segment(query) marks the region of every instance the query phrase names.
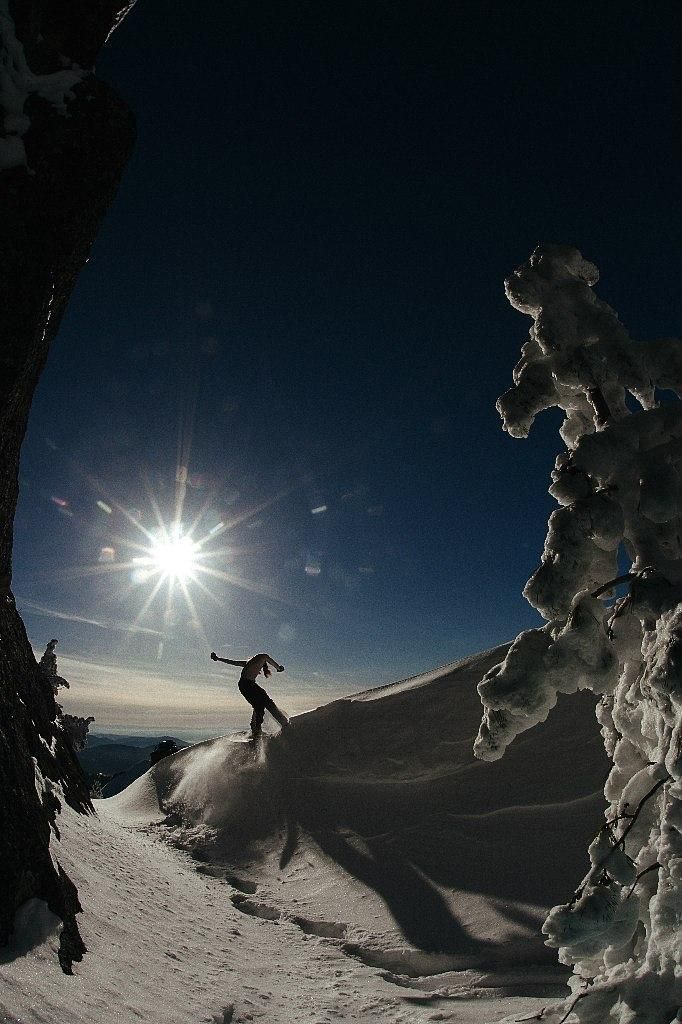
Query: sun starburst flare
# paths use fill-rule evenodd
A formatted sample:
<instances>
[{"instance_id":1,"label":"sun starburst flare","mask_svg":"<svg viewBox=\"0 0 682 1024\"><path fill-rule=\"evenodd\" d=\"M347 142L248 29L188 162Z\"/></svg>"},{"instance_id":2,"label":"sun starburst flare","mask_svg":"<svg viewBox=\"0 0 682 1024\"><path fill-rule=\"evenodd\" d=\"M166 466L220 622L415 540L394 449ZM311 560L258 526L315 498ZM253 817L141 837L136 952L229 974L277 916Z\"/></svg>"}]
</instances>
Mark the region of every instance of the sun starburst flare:
<instances>
[{"instance_id":1,"label":"sun starburst flare","mask_svg":"<svg viewBox=\"0 0 682 1024\"><path fill-rule=\"evenodd\" d=\"M148 567L149 576L160 574L163 581L177 582L181 585L194 578L200 567L199 561L201 557L199 545L188 536L177 534L175 536L161 537L153 544L148 555L133 560L139 565Z\"/></svg>"},{"instance_id":2,"label":"sun starburst flare","mask_svg":"<svg viewBox=\"0 0 682 1024\"><path fill-rule=\"evenodd\" d=\"M148 530L140 520L121 507L126 517L142 536L138 541L127 538L118 538L119 550L127 548L134 553L129 561L111 565L112 569L130 570L130 590L148 590L132 626L137 629L143 620L151 614L155 605L165 597L163 616L164 629L169 632L175 620L176 599L180 598L188 613L190 623L203 642L208 642L195 599L204 594L221 607L226 607L222 596L207 584L211 580L271 597L277 596L267 584L249 579L236 570L225 567L236 555L249 553L236 547L215 544L225 533L262 511L262 505L232 519L213 522L205 506L186 530L181 521L165 522L158 503L150 494L150 504L158 524L155 530Z\"/></svg>"},{"instance_id":3,"label":"sun starburst flare","mask_svg":"<svg viewBox=\"0 0 682 1024\"><path fill-rule=\"evenodd\" d=\"M262 513L291 491L291 487L276 493L265 501L229 514L220 511L221 502L218 494L211 494L201 507L190 511L186 505L188 473L181 465L176 471L176 492L172 510L166 515L163 510L166 503L159 500L145 479L146 501L139 508L127 507L113 498L92 475L82 473L97 494L94 504L109 524L95 563L62 570L62 578L112 577L122 582L111 589L109 601L113 604L124 602L128 605L138 597L140 602L134 618L123 631L133 634L152 634L159 637L157 657L163 657L164 642L176 635L179 626L189 627L202 642L208 645L201 614L201 604L207 597L214 606L227 610L230 590L237 588L288 604L288 600L263 579L249 579L246 568L258 551L258 544L225 543L227 533L235 531L235 541L241 528L259 519ZM93 526L78 514L75 520L90 530Z\"/></svg>"}]
</instances>

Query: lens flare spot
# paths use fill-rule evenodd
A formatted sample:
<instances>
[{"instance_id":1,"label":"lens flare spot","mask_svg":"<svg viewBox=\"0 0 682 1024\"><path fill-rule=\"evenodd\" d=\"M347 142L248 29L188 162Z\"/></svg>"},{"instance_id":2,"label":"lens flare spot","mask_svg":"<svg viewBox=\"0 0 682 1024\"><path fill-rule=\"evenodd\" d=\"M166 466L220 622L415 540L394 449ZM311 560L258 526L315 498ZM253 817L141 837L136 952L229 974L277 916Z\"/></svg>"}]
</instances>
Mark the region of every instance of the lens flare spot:
<instances>
[{"instance_id":1,"label":"lens flare spot","mask_svg":"<svg viewBox=\"0 0 682 1024\"><path fill-rule=\"evenodd\" d=\"M151 569L135 568L131 574L131 580L133 584L138 585L145 583L153 577L155 576L155 571Z\"/></svg>"}]
</instances>

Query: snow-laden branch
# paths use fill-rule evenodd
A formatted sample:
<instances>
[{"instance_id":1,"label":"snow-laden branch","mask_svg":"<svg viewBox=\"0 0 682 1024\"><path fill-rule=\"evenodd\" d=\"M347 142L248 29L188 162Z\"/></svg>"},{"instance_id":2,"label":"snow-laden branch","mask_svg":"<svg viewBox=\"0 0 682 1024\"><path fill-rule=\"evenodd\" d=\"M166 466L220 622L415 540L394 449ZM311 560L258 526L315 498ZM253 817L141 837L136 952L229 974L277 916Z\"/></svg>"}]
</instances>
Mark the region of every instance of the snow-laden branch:
<instances>
[{"instance_id":1,"label":"snow-laden branch","mask_svg":"<svg viewBox=\"0 0 682 1024\"><path fill-rule=\"evenodd\" d=\"M478 684L484 712L474 752L481 758L494 761L517 735L545 719L560 695L586 688L601 696L596 712L613 766L604 790L610 804L605 824L589 847L590 869L569 903L553 909L542 929L563 962L575 965L575 981L581 992L567 1011L583 1024L670 1024L671 1007L682 1005L682 972L677 933L682 915L682 490L682 402L668 400L658 405L657 388L682 395L682 344L674 339L643 346L632 341L614 311L593 293L598 270L574 248L542 245L504 284L511 304L534 320L514 376L514 385L497 403L506 430L515 437L526 437L538 412L556 405L566 413L560 433L568 448L556 460L550 490L559 505L550 518L541 564L525 586L524 596L546 618L545 626L519 634L500 663ZM631 571L618 573L620 553L630 555ZM615 589L626 583L629 592L611 604Z\"/></svg>"},{"instance_id":2,"label":"snow-laden branch","mask_svg":"<svg viewBox=\"0 0 682 1024\"><path fill-rule=\"evenodd\" d=\"M64 58L64 68L48 74L36 74L30 68L21 42L17 39L14 22L10 14L8 0L0 0L0 171L27 164L23 137L30 127L31 121L24 108L30 96L36 96L49 103L55 109L66 116L68 100L73 97L73 88L86 76L86 71Z\"/></svg>"}]
</instances>

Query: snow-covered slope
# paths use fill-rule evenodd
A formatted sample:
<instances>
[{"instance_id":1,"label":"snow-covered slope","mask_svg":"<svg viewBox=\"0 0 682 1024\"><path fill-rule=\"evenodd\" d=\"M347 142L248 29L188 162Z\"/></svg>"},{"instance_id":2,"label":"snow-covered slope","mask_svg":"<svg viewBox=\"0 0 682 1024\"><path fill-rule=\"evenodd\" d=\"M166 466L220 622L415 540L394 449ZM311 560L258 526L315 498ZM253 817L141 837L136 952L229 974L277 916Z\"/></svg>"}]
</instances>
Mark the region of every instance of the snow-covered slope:
<instances>
[{"instance_id":1,"label":"snow-covered slope","mask_svg":"<svg viewBox=\"0 0 682 1024\"><path fill-rule=\"evenodd\" d=\"M89 951L70 978L63 974L56 959L57 921L43 904L27 906L18 943L0 955L0 1021L7 1024L285 1024L330 1024L351 1020L360 1024L425 1024L438 1020L454 1024L483 1024L526 1017L547 1001L524 997L484 999L415 990L347 955L337 942L303 932L295 922L283 919L275 923L242 914L230 901L231 886L196 872L192 859L172 849L148 831L121 826L103 807L99 818L84 818L67 809L60 819L62 834L61 855L78 886L85 908L79 923Z\"/></svg>"},{"instance_id":2,"label":"snow-covered slope","mask_svg":"<svg viewBox=\"0 0 682 1024\"><path fill-rule=\"evenodd\" d=\"M585 869L585 845L600 823L607 764L594 715L594 701L583 694L562 702L546 722L520 738L501 763L476 762L471 751L481 712L475 682L505 654L500 647L431 673L331 703L296 718L287 734L270 739L260 760L249 745L234 737L205 741L166 759L122 793L101 805L106 815L130 826L157 823L162 833L194 855L204 873L229 881L233 904L247 914L267 920L289 919L305 933L326 936L354 957L406 978L416 987L514 987L527 992L563 977L538 931L547 908L570 895L569 886Z\"/></svg>"},{"instance_id":3,"label":"snow-covered slope","mask_svg":"<svg viewBox=\"0 0 682 1024\"><path fill-rule=\"evenodd\" d=\"M480 712L475 684L504 651L499 648L429 674L338 701L296 718L288 734L270 739L260 759L241 736L208 740L163 760L117 797L97 802L98 818L85 818L66 809L60 819L60 858L78 886L84 908L79 922L89 951L71 979L63 975L54 956L57 922L42 904L26 906L16 943L0 960L0 1018L8 1023L95 1024L110 1020L156 1024L224 1024L251 1021L278 1024L356 1021L366 1024L422 1024L437 1020L470 1024L535 1018L564 983L552 953L541 944L537 932L545 909L562 897L583 866L585 839L599 824L605 760L590 699L566 701L545 724L525 734L500 763L475 762L470 751ZM564 1011L544 1011L543 1020L556 1022Z\"/></svg>"}]
</instances>

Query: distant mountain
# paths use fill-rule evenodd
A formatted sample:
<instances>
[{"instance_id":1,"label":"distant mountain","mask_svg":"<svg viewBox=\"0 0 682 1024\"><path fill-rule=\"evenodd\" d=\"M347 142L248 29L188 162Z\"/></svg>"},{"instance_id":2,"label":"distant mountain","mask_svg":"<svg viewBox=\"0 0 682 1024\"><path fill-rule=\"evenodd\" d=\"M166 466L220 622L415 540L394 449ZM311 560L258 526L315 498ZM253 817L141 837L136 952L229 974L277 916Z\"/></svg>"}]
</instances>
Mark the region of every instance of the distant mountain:
<instances>
[{"instance_id":1,"label":"distant mountain","mask_svg":"<svg viewBox=\"0 0 682 1024\"><path fill-rule=\"evenodd\" d=\"M119 744L136 747L146 747L150 745L155 745L162 740L167 739L174 739L180 746L186 746L185 741L181 741L174 737L165 734L161 735L136 735L93 733L89 732L87 738L87 749L106 744Z\"/></svg>"},{"instance_id":2,"label":"distant mountain","mask_svg":"<svg viewBox=\"0 0 682 1024\"><path fill-rule=\"evenodd\" d=\"M78 758L91 789L96 783L103 796L114 796L146 772L151 767L150 756L162 740L172 740L180 750L188 745L179 738L165 736L125 737L115 736L105 737L109 742L96 742L101 738L88 736L88 744L84 750L78 752ZM93 738L97 741L91 744Z\"/></svg>"},{"instance_id":3,"label":"distant mountain","mask_svg":"<svg viewBox=\"0 0 682 1024\"><path fill-rule=\"evenodd\" d=\"M114 796L122 791L148 771L150 767L150 761L148 756L131 764L128 768L113 775L112 778L101 787L102 797L109 797Z\"/></svg>"},{"instance_id":4,"label":"distant mountain","mask_svg":"<svg viewBox=\"0 0 682 1024\"><path fill-rule=\"evenodd\" d=\"M149 755L159 741L147 741L149 745L142 747L121 743L102 744L91 748L87 747L79 753L79 760L84 770L89 773L96 772L111 775L126 769L133 763L142 759L149 760Z\"/></svg>"}]
</instances>

